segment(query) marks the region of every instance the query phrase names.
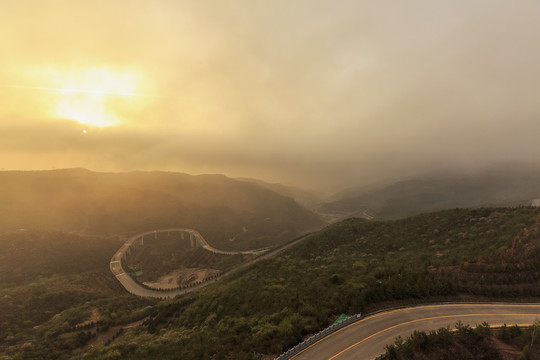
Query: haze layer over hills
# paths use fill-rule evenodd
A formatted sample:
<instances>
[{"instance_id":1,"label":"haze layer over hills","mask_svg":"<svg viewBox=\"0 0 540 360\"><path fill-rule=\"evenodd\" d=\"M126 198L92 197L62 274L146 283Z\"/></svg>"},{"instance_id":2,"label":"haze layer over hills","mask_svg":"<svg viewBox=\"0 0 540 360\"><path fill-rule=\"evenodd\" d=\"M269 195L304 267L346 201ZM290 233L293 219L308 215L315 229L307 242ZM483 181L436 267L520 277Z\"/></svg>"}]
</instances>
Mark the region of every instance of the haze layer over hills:
<instances>
[{"instance_id":1,"label":"haze layer over hills","mask_svg":"<svg viewBox=\"0 0 540 360\"><path fill-rule=\"evenodd\" d=\"M422 212L463 207L530 205L533 199L540 198L540 169L536 167L526 167L513 164L509 166L500 166L487 171L466 175L455 173L438 174L413 178L381 186L375 185L368 189L352 189L335 196L333 201L328 201L321 204L317 211L339 218L355 216L365 216L364 212L377 218L395 218L408 216Z\"/></svg>"},{"instance_id":2,"label":"haze layer over hills","mask_svg":"<svg viewBox=\"0 0 540 360\"><path fill-rule=\"evenodd\" d=\"M156 229L185 227L197 229L209 242L226 249L241 249L263 247L286 241L305 232L320 228L323 223L317 216L297 204L294 200L252 183L230 179L220 175L191 176L186 174L160 172L98 173L80 169L68 170L16 172L0 172L0 229L40 228L89 234L129 234Z\"/></svg>"}]
</instances>

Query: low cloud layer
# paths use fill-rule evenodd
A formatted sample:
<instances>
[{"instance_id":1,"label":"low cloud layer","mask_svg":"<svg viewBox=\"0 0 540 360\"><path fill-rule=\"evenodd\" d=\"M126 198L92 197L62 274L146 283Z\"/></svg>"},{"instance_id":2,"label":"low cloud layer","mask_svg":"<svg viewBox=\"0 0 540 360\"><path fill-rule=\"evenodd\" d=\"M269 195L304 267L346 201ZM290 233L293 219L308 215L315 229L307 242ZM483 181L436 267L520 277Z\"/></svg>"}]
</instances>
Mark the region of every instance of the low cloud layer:
<instances>
[{"instance_id":1,"label":"low cloud layer","mask_svg":"<svg viewBox=\"0 0 540 360\"><path fill-rule=\"evenodd\" d=\"M0 164L9 169L84 167L96 170L121 171L138 169L222 173L317 187L336 187L360 185L388 178L399 178L447 168L479 169L503 162L538 163L540 124L540 70L540 43L536 40L540 29L540 4L534 0L511 3L504 1L379 1L375 2L291 1L161 1L147 2L117 1L7 1L0 15L0 44L4 50L0 65ZM117 92L125 81L143 96L133 97L94 94L92 98L44 88L85 86L85 92L95 91L87 70L102 68L121 85L109 84ZM98 128L79 123L80 119L59 118L60 101L76 116L110 116L118 121L113 126Z\"/></svg>"}]
</instances>

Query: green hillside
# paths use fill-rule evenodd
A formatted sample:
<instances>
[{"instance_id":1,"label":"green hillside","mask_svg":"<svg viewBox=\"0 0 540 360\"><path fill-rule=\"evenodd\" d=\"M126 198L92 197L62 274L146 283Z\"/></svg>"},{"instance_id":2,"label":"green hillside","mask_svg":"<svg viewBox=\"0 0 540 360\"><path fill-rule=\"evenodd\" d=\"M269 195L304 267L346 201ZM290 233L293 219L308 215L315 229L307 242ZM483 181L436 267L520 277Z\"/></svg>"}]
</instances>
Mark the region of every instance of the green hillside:
<instances>
[{"instance_id":1,"label":"green hillside","mask_svg":"<svg viewBox=\"0 0 540 360\"><path fill-rule=\"evenodd\" d=\"M143 315L141 311L154 302L128 295L109 270L109 262L111 257L124 241L116 237L81 236L52 231L20 231L0 233L0 336L0 354L12 353L11 347L20 350L26 347L30 349L39 349L40 354L37 358L55 358L78 347L77 332L64 337L63 331L87 320L93 311L99 313L99 319L104 327L117 322L128 322ZM27 359L31 358L26 351L21 351L15 358Z\"/></svg>"},{"instance_id":2,"label":"green hillside","mask_svg":"<svg viewBox=\"0 0 540 360\"><path fill-rule=\"evenodd\" d=\"M17 359L30 357L92 359L142 359L165 358L200 359L255 359L270 358L331 323L341 314L363 313L390 306L424 302L456 300L488 300L537 301L540 297L540 208L457 209L386 222L351 219L333 225L315 234L277 256L241 269L197 292L164 301L138 299L114 288L114 283L92 282L84 280L90 295L80 301L74 300L59 316L50 311L35 330L35 322L28 323L17 333L4 332L0 352ZM78 313L78 322L90 317L94 307L103 313L99 325L77 330L58 322ZM4 288L0 294L2 306L6 306L5 293L12 299L11 291L23 291L30 299L22 305L14 302L7 304L8 309L29 306L35 297L41 300L40 292L29 286ZM68 274L39 279L37 283L43 291L51 292L50 287L72 286L74 280ZM143 325L121 329L121 324L128 324L145 318ZM115 332L108 339L102 336L104 327L113 328ZM13 319L3 319L11 328Z\"/></svg>"}]
</instances>

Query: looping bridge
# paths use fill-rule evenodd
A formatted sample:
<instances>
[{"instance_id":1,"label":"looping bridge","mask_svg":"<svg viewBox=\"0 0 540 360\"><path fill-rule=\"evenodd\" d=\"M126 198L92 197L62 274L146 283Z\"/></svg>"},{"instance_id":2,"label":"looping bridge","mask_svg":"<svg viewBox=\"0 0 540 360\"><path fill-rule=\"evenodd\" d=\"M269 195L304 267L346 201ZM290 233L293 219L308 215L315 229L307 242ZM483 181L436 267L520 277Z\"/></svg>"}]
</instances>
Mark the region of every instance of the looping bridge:
<instances>
[{"instance_id":1,"label":"looping bridge","mask_svg":"<svg viewBox=\"0 0 540 360\"><path fill-rule=\"evenodd\" d=\"M207 243L207 242L198 231L192 229L182 228L172 228L170 229L165 229L150 231L138 234L129 238L115 254L111 259L110 266L111 271L128 292L139 296L160 298L167 297L171 297L191 291L206 285L205 283L193 286L188 289L179 289L164 291L146 288L137 283L132 277L125 272L122 266L122 262L131 252L132 247L138 245L143 245L145 240L149 241L148 237L153 235L156 239L158 233L164 233L179 232L181 237L189 236L190 244L192 248L202 247L206 250L217 254L230 255L245 254L243 255L260 253L268 249L260 249L248 251L241 251L235 252L216 249Z\"/></svg>"}]
</instances>

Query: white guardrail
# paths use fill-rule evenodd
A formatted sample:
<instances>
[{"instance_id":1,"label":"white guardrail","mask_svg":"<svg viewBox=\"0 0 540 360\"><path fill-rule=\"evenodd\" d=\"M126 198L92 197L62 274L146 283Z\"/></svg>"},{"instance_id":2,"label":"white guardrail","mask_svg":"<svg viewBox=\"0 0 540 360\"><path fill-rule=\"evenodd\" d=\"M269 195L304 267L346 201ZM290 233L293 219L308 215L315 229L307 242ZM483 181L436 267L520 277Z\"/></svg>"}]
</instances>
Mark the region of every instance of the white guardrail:
<instances>
[{"instance_id":1,"label":"white guardrail","mask_svg":"<svg viewBox=\"0 0 540 360\"><path fill-rule=\"evenodd\" d=\"M305 340L301 343L297 345L278 356L275 360L287 360L303 351L317 342L328 336L333 333L345 327L362 319L361 314L356 314L345 319L328 327L316 334Z\"/></svg>"}]
</instances>

